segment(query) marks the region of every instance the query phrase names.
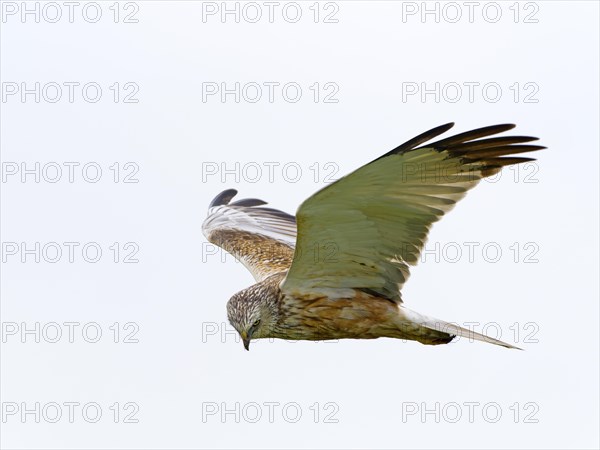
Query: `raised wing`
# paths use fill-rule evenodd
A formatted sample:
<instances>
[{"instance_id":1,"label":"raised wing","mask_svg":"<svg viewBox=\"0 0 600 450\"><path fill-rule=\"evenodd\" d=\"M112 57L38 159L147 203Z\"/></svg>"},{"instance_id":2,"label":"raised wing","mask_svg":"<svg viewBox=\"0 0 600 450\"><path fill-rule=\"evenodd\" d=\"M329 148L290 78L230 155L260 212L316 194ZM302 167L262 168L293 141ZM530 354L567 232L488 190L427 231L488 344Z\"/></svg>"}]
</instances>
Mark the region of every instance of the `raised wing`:
<instances>
[{"instance_id":1,"label":"raised wing","mask_svg":"<svg viewBox=\"0 0 600 450\"><path fill-rule=\"evenodd\" d=\"M298 235L293 263L281 286L284 292L295 294L347 288L361 289L400 303L400 289L409 276L409 266L416 264L432 224L437 221L483 178L498 173L503 166L531 161L531 158L511 157L506 156L545 148L537 145L521 145L538 138L522 136L484 138L511 129L515 125L497 125L474 130L425 145L420 145L453 127L451 123L433 129L414 138L313 195L302 204L297 213ZM314 250L328 248L320 253Z\"/></svg>"},{"instance_id":2,"label":"raised wing","mask_svg":"<svg viewBox=\"0 0 600 450\"><path fill-rule=\"evenodd\" d=\"M209 205L208 215L202 226L203 233L210 242L226 250L242 263L252 274L256 281L260 281L273 274L287 270L290 266L292 261L296 236L296 222L294 217L282 211L261 206L267 203L257 199L244 199L231 203L231 199L238 193L235 189L222 191Z\"/></svg>"}]
</instances>

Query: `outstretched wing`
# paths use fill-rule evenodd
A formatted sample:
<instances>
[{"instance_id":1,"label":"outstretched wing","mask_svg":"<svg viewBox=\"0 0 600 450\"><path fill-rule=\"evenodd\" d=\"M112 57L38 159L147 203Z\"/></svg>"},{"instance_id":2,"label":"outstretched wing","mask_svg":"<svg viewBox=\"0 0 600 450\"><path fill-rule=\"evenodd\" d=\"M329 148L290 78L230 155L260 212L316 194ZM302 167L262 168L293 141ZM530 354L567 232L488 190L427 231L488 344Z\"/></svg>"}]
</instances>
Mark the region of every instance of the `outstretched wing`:
<instances>
[{"instance_id":1,"label":"outstretched wing","mask_svg":"<svg viewBox=\"0 0 600 450\"><path fill-rule=\"evenodd\" d=\"M287 270L290 266L292 261L296 236L296 222L294 217L282 211L261 206L267 203L257 199L244 199L231 203L231 199L238 193L235 189L229 189L220 193L209 205L208 216L203 223L202 228L205 237L212 243L226 250L242 263L252 274L256 281L260 281L273 274Z\"/></svg>"},{"instance_id":2,"label":"outstretched wing","mask_svg":"<svg viewBox=\"0 0 600 450\"><path fill-rule=\"evenodd\" d=\"M497 173L504 166L533 160L529 158L508 156L545 148L540 146L521 144L538 138L520 136L485 138L513 128L515 125L497 125L474 130L428 144L421 145L452 127L451 123L433 129L414 138L313 195L302 204L297 213L298 235L293 263L281 286L284 292L295 294L347 288L361 289L400 303L400 289L409 276L409 266L416 264L432 224L437 221L483 178ZM327 251L315 252L325 247Z\"/></svg>"}]
</instances>

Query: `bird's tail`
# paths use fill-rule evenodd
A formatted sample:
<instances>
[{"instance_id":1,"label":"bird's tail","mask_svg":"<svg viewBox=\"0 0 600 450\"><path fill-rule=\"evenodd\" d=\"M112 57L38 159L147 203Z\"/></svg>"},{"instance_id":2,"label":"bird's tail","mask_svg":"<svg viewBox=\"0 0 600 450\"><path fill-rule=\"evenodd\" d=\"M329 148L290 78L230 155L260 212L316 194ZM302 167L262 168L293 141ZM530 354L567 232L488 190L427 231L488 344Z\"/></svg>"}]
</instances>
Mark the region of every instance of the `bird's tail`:
<instances>
[{"instance_id":1,"label":"bird's tail","mask_svg":"<svg viewBox=\"0 0 600 450\"><path fill-rule=\"evenodd\" d=\"M510 344L459 326L456 324L444 321L439 319L428 317L405 308L401 308L404 316L414 323L416 323L428 329L447 334L451 336L459 336L472 341L474 340L488 343L508 348L521 350L523 349Z\"/></svg>"}]
</instances>

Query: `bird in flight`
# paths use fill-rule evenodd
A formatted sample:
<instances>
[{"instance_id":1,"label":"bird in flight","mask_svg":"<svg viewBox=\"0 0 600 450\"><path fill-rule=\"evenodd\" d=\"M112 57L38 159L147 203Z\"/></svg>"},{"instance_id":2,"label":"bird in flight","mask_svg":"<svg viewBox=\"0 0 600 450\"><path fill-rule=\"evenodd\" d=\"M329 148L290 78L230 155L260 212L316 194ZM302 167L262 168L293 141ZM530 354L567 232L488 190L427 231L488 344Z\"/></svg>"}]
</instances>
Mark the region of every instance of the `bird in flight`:
<instances>
[{"instance_id":1,"label":"bird in flight","mask_svg":"<svg viewBox=\"0 0 600 450\"><path fill-rule=\"evenodd\" d=\"M483 178L497 174L504 166L532 161L532 158L511 156L546 148L538 145L523 144L538 139L526 136L494 136L515 127L511 124L496 125L477 129L432 142L426 143L454 126L450 123L435 128L410 140L315 193L301 204L295 217L282 211L263 206L266 202L256 199L244 199L231 202L237 191L233 189L224 190L212 200L202 230L207 239L233 255L252 273L257 283L231 296L227 304L228 320L240 335L247 351L252 339L277 338L292 340L371 339L383 337L413 340L429 345L446 344L458 336L511 348L517 347L444 321L425 316L409 309L404 305L400 291L409 276L409 267L417 263L432 224L437 221Z\"/></svg>"}]
</instances>

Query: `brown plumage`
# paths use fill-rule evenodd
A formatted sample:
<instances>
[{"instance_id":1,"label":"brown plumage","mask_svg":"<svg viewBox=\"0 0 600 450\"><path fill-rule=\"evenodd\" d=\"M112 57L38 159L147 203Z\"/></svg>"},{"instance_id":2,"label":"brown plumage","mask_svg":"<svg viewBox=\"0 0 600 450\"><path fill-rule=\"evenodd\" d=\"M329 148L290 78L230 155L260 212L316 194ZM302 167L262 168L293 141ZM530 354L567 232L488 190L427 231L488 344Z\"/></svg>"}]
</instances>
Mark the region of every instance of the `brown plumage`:
<instances>
[{"instance_id":1,"label":"brown plumage","mask_svg":"<svg viewBox=\"0 0 600 450\"><path fill-rule=\"evenodd\" d=\"M258 283L233 295L227 306L229 320L240 334L247 350L251 339L268 338L319 340L351 338L366 339L385 337L413 340L432 345L450 342L457 335L513 348L510 344L495 340L440 320L427 317L405 308L399 291L409 275L409 266L416 264L431 226L483 178L497 173L505 166L534 160L530 158L511 156L545 148L538 145L523 144L537 139L529 136L487 137L512 129L515 125L498 125L477 129L428 144L424 144L451 128L453 124L446 124L419 135L316 193L302 204L295 218L281 211L264 207L265 202L253 198L230 203L237 192L231 189L221 193L212 202L202 229L208 239L231 253L249 269Z\"/></svg>"}]
</instances>

